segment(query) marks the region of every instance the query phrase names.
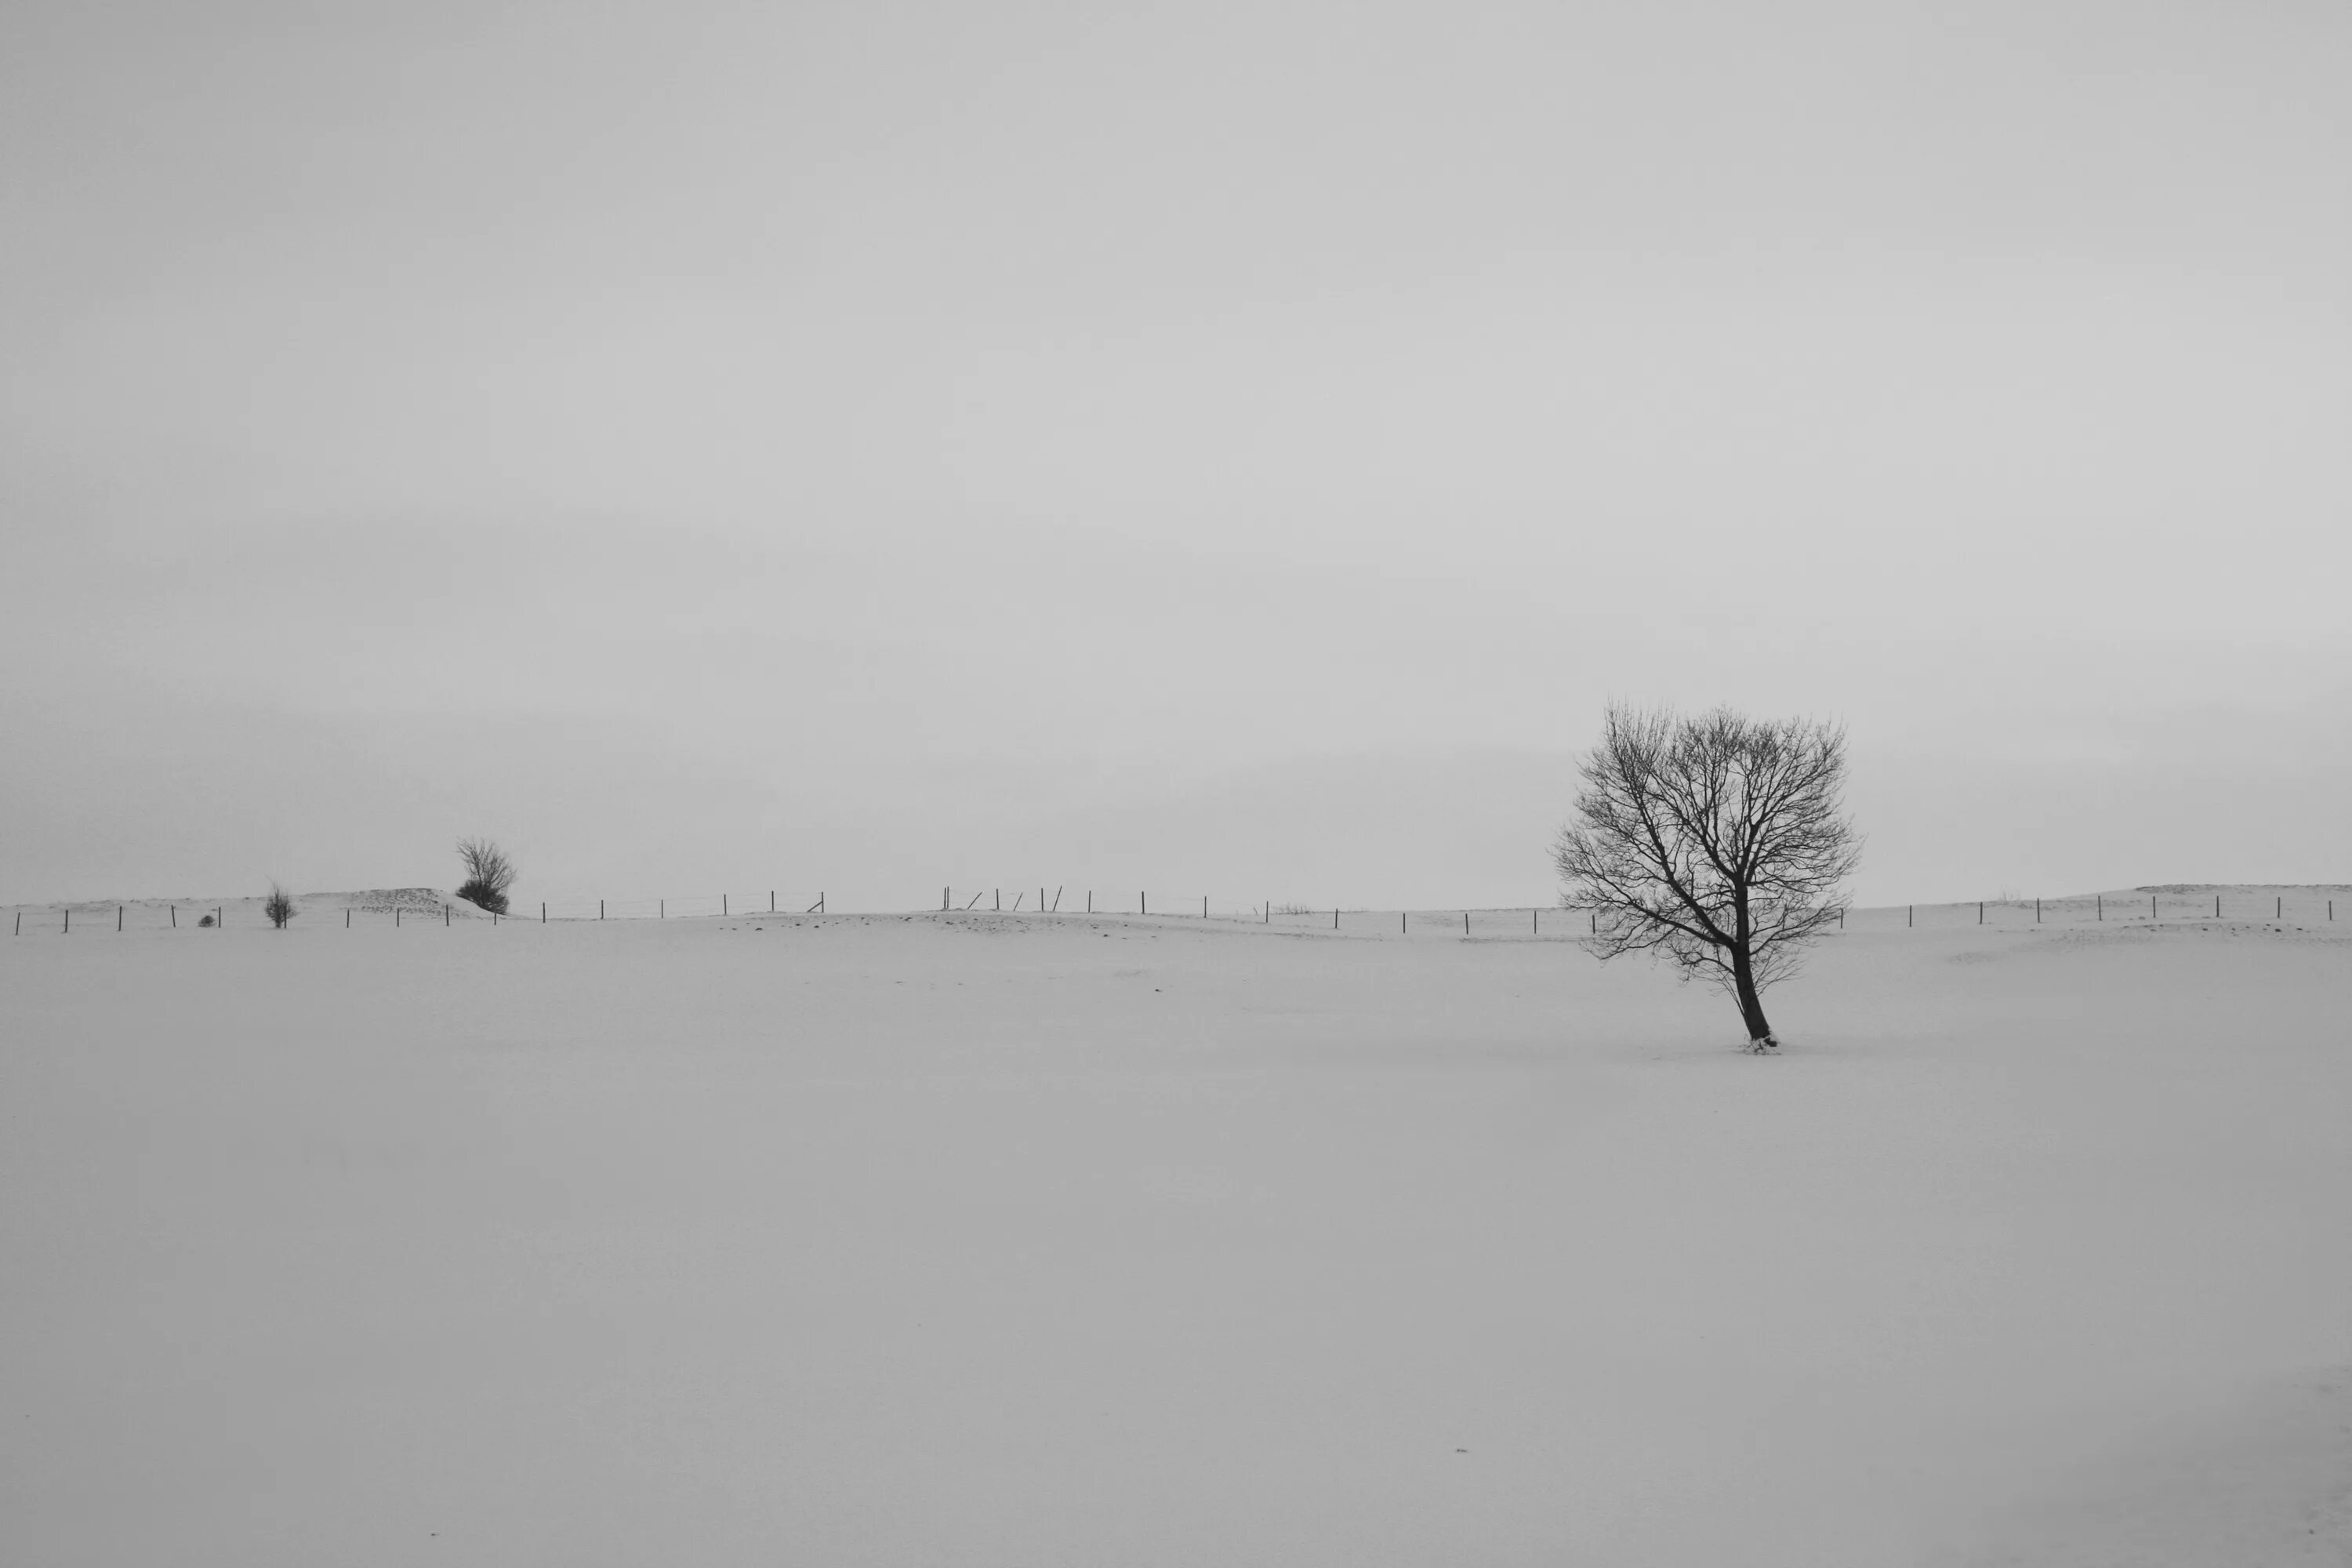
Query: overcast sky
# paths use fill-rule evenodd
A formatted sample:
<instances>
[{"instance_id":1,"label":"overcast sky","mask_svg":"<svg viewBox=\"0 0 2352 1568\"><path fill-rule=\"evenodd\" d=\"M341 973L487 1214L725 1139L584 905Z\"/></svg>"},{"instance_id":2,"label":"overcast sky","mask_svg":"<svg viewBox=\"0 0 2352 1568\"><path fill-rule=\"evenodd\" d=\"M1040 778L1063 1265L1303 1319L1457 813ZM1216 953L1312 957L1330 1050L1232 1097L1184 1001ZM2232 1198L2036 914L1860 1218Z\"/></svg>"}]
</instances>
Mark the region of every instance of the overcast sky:
<instances>
[{"instance_id":1,"label":"overcast sky","mask_svg":"<svg viewBox=\"0 0 2352 1568\"><path fill-rule=\"evenodd\" d=\"M2069 891L2158 880L2352 879L2352 13L2340 5L17 5L0 31L0 901L440 883L458 834L497 835L524 863L523 899L785 889L875 908L935 902L940 886L1050 884L1320 903L1531 903L1554 895L1546 850L1609 698L1842 717L1852 728L1864 902Z\"/></svg>"}]
</instances>

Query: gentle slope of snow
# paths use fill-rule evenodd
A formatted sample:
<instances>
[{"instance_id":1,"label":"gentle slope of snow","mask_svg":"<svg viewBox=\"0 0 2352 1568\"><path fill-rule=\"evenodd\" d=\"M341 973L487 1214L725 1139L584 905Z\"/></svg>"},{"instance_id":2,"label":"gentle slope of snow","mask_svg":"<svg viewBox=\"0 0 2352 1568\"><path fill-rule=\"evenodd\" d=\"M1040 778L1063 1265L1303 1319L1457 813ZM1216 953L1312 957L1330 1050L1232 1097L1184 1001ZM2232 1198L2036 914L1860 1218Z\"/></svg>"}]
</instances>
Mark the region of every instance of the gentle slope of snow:
<instances>
[{"instance_id":1,"label":"gentle slope of snow","mask_svg":"<svg viewBox=\"0 0 2352 1568\"><path fill-rule=\"evenodd\" d=\"M291 931L80 932L0 942L0 1559L71 1563L1669 1564L2307 1563L2346 1562L2352 1353L2351 921L1902 928L1900 909L1860 921L1770 1001L1788 1054L1748 1058L1729 1005L1635 964L1601 969L1564 940L1268 930L1181 920L868 916L556 925L299 920Z\"/></svg>"}]
</instances>

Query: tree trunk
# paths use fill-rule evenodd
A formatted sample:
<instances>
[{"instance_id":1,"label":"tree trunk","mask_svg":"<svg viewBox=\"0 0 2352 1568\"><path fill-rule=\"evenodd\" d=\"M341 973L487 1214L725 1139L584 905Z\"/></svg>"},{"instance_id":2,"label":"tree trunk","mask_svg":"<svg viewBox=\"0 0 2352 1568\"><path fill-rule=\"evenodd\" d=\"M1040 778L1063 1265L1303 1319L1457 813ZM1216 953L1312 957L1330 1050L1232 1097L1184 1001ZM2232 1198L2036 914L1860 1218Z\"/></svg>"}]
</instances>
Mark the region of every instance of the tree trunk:
<instances>
[{"instance_id":1,"label":"tree trunk","mask_svg":"<svg viewBox=\"0 0 2352 1568\"><path fill-rule=\"evenodd\" d=\"M1752 1047L1759 1050L1777 1044L1760 1002L1760 996L1755 984L1748 952L1744 943L1733 948L1735 994Z\"/></svg>"}]
</instances>

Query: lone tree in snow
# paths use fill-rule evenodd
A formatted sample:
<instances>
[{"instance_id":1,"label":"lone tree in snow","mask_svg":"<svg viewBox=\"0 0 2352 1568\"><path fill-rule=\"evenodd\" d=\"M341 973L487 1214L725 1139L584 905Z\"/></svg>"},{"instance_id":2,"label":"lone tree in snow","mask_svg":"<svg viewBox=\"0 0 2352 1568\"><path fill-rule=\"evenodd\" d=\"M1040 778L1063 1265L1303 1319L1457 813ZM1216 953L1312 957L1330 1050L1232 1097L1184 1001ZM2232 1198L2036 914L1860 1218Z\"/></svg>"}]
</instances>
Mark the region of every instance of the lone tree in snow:
<instances>
[{"instance_id":1,"label":"lone tree in snow","mask_svg":"<svg viewBox=\"0 0 2352 1568\"><path fill-rule=\"evenodd\" d=\"M518 877L518 868L498 845L487 839L465 838L457 843L457 853L466 868L467 879L457 889L457 896L476 903L478 907L501 915L509 911L508 891Z\"/></svg>"},{"instance_id":2,"label":"lone tree in snow","mask_svg":"<svg viewBox=\"0 0 2352 1568\"><path fill-rule=\"evenodd\" d=\"M294 916L296 910L293 900L284 889L273 881L271 890L263 907L263 911L276 929L283 930ZM206 921L201 923L209 923L210 917L206 917Z\"/></svg>"},{"instance_id":3,"label":"lone tree in snow","mask_svg":"<svg viewBox=\"0 0 2352 1568\"><path fill-rule=\"evenodd\" d=\"M1796 972L1803 944L1840 919L1840 885L1859 864L1861 838L1841 809L1846 742L1842 726L1802 720L1759 721L1724 707L1694 718L1613 704L1607 710L1603 739L1579 764L1585 786L1554 849L1567 907L1592 911L1593 930L1584 944L1601 961L1641 951L1665 956L1688 979L1702 976L1719 983L1735 999L1755 1051L1778 1047L1759 999L1763 989Z\"/></svg>"}]
</instances>

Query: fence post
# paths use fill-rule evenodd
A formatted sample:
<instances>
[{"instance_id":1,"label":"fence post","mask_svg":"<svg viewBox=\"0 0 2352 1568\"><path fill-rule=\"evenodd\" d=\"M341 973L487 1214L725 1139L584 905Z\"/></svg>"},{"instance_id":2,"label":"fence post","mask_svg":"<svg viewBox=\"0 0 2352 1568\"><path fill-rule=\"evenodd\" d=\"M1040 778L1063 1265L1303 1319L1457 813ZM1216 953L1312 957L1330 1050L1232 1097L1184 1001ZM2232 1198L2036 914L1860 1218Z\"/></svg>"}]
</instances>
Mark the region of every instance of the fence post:
<instances>
[{"instance_id":1,"label":"fence post","mask_svg":"<svg viewBox=\"0 0 2352 1568\"><path fill-rule=\"evenodd\" d=\"M731 912L730 906L730 896L722 893L722 919L730 916Z\"/></svg>"},{"instance_id":2,"label":"fence post","mask_svg":"<svg viewBox=\"0 0 2352 1568\"><path fill-rule=\"evenodd\" d=\"M2220 920L2221 913L2221 897L2217 893L2215 900L2215 918Z\"/></svg>"},{"instance_id":3,"label":"fence post","mask_svg":"<svg viewBox=\"0 0 2352 1568\"><path fill-rule=\"evenodd\" d=\"M2035 902L2036 917L2037 923L2041 923L2042 919L2042 900L2037 896Z\"/></svg>"},{"instance_id":4,"label":"fence post","mask_svg":"<svg viewBox=\"0 0 2352 1568\"><path fill-rule=\"evenodd\" d=\"M1539 910L1531 908L1531 934L1539 934Z\"/></svg>"},{"instance_id":5,"label":"fence post","mask_svg":"<svg viewBox=\"0 0 2352 1568\"><path fill-rule=\"evenodd\" d=\"M1401 934L1406 934L1406 929L1407 912L1400 910L1400 927Z\"/></svg>"},{"instance_id":6,"label":"fence post","mask_svg":"<svg viewBox=\"0 0 2352 1568\"><path fill-rule=\"evenodd\" d=\"M1465 930L1465 938L1470 934L1470 916L1469 911L1465 910L1464 915Z\"/></svg>"},{"instance_id":7,"label":"fence post","mask_svg":"<svg viewBox=\"0 0 2352 1568\"><path fill-rule=\"evenodd\" d=\"M603 921L605 918L605 900L600 897L599 903L599 912L598 921Z\"/></svg>"},{"instance_id":8,"label":"fence post","mask_svg":"<svg viewBox=\"0 0 2352 1568\"><path fill-rule=\"evenodd\" d=\"M2274 919L2283 920L2283 894L2276 899L2274 912Z\"/></svg>"},{"instance_id":9,"label":"fence post","mask_svg":"<svg viewBox=\"0 0 2352 1568\"><path fill-rule=\"evenodd\" d=\"M547 923L547 907L544 901L542 901L542 923Z\"/></svg>"},{"instance_id":10,"label":"fence post","mask_svg":"<svg viewBox=\"0 0 2352 1568\"><path fill-rule=\"evenodd\" d=\"M1985 907L1984 902L1979 900L1979 924L1984 924L1984 918Z\"/></svg>"},{"instance_id":11,"label":"fence post","mask_svg":"<svg viewBox=\"0 0 2352 1568\"><path fill-rule=\"evenodd\" d=\"M949 910L950 889L943 886L941 909L944 913Z\"/></svg>"},{"instance_id":12,"label":"fence post","mask_svg":"<svg viewBox=\"0 0 2352 1568\"><path fill-rule=\"evenodd\" d=\"M666 899L657 900L657 919L666 920Z\"/></svg>"},{"instance_id":13,"label":"fence post","mask_svg":"<svg viewBox=\"0 0 2352 1568\"><path fill-rule=\"evenodd\" d=\"M348 906L346 909L346 929L349 930L352 926L352 913L351 910Z\"/></svg>"},{"instance_id":14,"label":"fence post","mask_svg":"<svg viewBox=\"0 0 2352 1568\"><path fill-rule=\"evenodd\" d=\"M118 933L123 930L123 906L118 904Z\"/></svg>"},{"instance_id":15,"label":"fence post","mask_svg":"<svg viewBox=\"0 0 2352 1568\"><path fill-rule=\"evenodd\" d=\"M1339 910L1335 906L1334 914L1334 927L1335 931L1339 929Z\"/></svg>"},{"instance_id":16,"label":"fence post","mask_svg":"<svg viewBox=\"0 0 2352 1568\"><path fill-rule=\"evenodd\" d=\"M171 906L171 921L172 929L176 929L176 905Z\"/></svg>"},{"instance_id":17,"label":"fence post","mask_svg":"<svg viewBox=\"0 0 2352 1568\"><path fill-rule=\"evenodd\" d=\"M70 910L69 907L63 910L63 933L69 933L70 928Z\"/></svg>"},{"instance_id":18,"label":"fence post","mask_svg":"<svg viewBox=\"0 0 2352 1568\"><path fill-rule=\"evenodd\" d=\"M1146 892L1139 891L1139 913L1148 915L1148 896Z\"/></svg>"},{"instance_id":19,"label":"fence post","mask_svg":"<svg viewBox=\"0 0 2352 1568\"><path fill-rule=\"evenodd\" d=\"M2157 907L2158 900L2156 895L2151 895L2151 921L2156 921L2158 917Z\"/></svg>"},{"instance_id":20,"label":"fence post","mask_svg":"<svg viewBox=\"0 0 2352 1568\"><path fill-rule=\"evenodd\" d=\"M445 929L451 924L451 907L445 902Z\"/></svg>"},{"instance_id":21,"label":"fence post","mask_svg":"<svg viewBox=\"0 0 2352 1568\"><path fill-rule=\"evenodd\" d=\"M1207 920L1209 911L1208 909L1209 899L1205 894L1202 899L1202 919Z\"/></svg>"},{"instance_id":22,"label":"fence post","mask_svg":"<svg viewBox=\"0 0 2352 1568\"><path fill-rule=\"evenodd\" d=\"M1911 928L1915 921L1916 906L1906 904L1906 929Z\"/></svg>"},{"instance_id":23,"label":"fence post","mask_svg":"<svg viewBox=\"0 0 2352 1568\"><path fill-rule=\"evenodd\" d=\"M997 912L1002 912L1001 895L1001 889L993 890L992 911Z\"/></svg>"},{"instance_id":24,"label":"fence post","mask_svg":"<svg viewBox=\"0 0 2352 1568\"><path fill-rule=\"evenodd\" d=\"M402 922L402 910L400 906L395 905L395 928L400 929Z\"/></svg>"},{"instance_id":25,"label":"fence post","mask_svg":"<svg viewBox=\"0 0 2352 1568\"><path fill-rule=\"evenodd\" d=\"M1092 897L1090 889L1087 893L1087 913L1092 915Z\"/></svg>"}]
</instances>

